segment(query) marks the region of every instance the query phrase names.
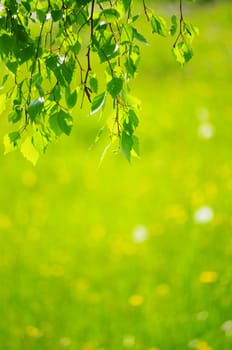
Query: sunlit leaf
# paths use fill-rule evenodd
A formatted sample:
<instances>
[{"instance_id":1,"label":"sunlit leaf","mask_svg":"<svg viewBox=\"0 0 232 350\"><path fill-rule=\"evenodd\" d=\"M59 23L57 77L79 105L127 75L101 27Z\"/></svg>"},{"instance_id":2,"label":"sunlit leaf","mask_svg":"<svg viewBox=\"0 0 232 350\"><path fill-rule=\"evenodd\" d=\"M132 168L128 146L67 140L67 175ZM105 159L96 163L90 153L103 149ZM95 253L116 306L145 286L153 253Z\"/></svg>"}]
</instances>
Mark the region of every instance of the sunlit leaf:
<instances>
[{"instance_id":1,"label":"sunlit leaf","mask_svg":"<svg viewBox=\"0 0 232 350\"><path fill-rule=\"evenodd\" d=\"M91 113L90 113L91 115L96 113L104 106L106 97L106 92L104 92L94 97L93 101L91 105Z\"/></svg>"}]
</instances>

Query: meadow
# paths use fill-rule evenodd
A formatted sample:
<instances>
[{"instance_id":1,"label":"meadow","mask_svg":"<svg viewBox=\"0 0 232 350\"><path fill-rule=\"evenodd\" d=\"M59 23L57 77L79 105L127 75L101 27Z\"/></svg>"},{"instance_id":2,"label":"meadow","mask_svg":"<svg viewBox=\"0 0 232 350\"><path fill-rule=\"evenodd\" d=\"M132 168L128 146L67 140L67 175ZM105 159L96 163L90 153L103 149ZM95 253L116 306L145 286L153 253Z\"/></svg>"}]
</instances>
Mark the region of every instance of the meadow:
<instances>
[{"instance_id":1,"label":"meadow","mask_svg":"<svg viewBox=\"0 0 232 350\"><path fill-rule=\"evenodd\" d=\"M190 5L186 14L200 29L200 35L194 43L194 59L182 69L175 62L170 49L172 41L147 34L151 46L142 48L142 59L138 77L132 85L135 95L141 100L140 125L137 133L140 139L141 157L133 160L131 166L122 155L108 152L99 168L100 155L108 141L107 131L95 146L94 137L102 124L98 117L90 117L84 112L76 111L76 123L72 135L50 146L35 168L17 152L4 156L2 145L0 149L1 172L0 203L0 350L7 350L178 350L230 350L232 346L232 162L232 95L231 91L232 73L232 41L231 36L232 8L230 2L216 1L206 5ZM4 133L5 124L1 121L1 138ZM160 13L174 9L173 3L171 8L160 9Z\"/></svg>"}]
</instances>

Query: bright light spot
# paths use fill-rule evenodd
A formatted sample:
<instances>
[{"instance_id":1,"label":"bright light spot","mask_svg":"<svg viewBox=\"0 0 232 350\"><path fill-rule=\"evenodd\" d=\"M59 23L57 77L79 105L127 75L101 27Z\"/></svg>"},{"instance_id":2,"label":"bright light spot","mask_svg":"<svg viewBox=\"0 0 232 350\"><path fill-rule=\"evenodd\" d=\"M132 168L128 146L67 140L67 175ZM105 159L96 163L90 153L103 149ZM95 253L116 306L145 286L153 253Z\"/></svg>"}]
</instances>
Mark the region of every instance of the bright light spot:
<instances>
[{"instance_id":1,"label":"bright light spot","mask_svg":"<svg viewBox=\"0 0 232 350\"><path fill-rule=\"evenodd\" d=\"M65 56L59 55L58 57L59 63L58 61L58 66L64 63L65 59Z\"/></svg>"},{"instance_id":2,"label":"bright light spot","mask_svg":"<svg viewBox=\"0 0 232 350\"><path fill-rule=\"evenodd\" d=\"M226 336L231 337L232 337L232 320L227 320L229 321L225 321L222 325L221 327L222 331L224 331Z\"/></svg>"},{"instance_id":3,"label":"bright light spot","mask_svg":"<svg viewBox=\"0 0 232 350\"><path fill-rule=\"evenodd\" d=\"M198 313L197 312L196 319L199 321L205 321L208 317L208 312L204 310L205 311L202 311Z\"/></svg>"},{"instance_id":4,"label":"bright light spot","mask_svg":"<svg viewBox=\"0 0 232 350\"><path fill-rule=\"evenodd\" d=\"M61 338L59 342L61 346L66 347L70 346L71 344L71 340L69 338L65 337Z\"/></svg>"},{"instance_id":5,"label":"bright light spot","mask_svg":"<svg viewBox=\"0 0 232 350\"><path fill-rule=\"evenodd\" d=\"M46 20L50 20L51 18L51 13L50 12L46 14Z\"/></svg>"},{"instance_id":6,"label":"bright light spot","mask_svg":"<svg viewBox=\"0 0 232 350\"><path fill-rule=\"evenodd\" d=\"M213 283L217 281L218 279L218 273L215 271L203 271L200 276L200 282L206 284Z\"/></svg>"},{"instance_id":7,"label":"bright light spot","mask_svg":"<svg viewBox=\"0 0 232 350\"><path fill-rule=\"evenodd\" d=\"M123 343L124 347L125 347L129 348L134 346L135 344L135 339L133 335L126 335L123 339Z\"/></svg>"},{"instance_id":8,"label":"bright light spot","mask_svg":"<svg viewBox=\"0 0 232 350\"><path fill-rule=\"evenodd\" d=\"M214 217L214 213L212 209L213 208L211 208L207 206L203 206L196 211L194 215L194 221L198 224L202 224L210 222L213 218Z\"/></svg>"},{"instance_id":9,"label":"bright light spot","mask_svg":"<svg viewBox=\"0 0 232 350\"><path fill-rule=\"evenodd\" d=\"M199 128L198 131L198 133L199 137L203 138L208 139L212 138L214 136L215 130L212 124L211 124L207 122L208 123L202 123Z\"/></svg>"},{"instance_id":10,"label":"bright light spot","mask_svg":"<svg viewBox=\"0 0 232 350\"><path fill-rule=\"evenodd\" d=\"M129 304L135 307L141 306L144 302L144 297L141 295L133 295L131 296L130 296L128 300Z\"/></svg>"},{"instance_id":11,"label":"bright light spot","mask_svg":"<svg viewBox=\"0 0 232 350\"><path fill-rule=\"evenodd\" d=\"M100 26L103 26L107 24L107 22L105 21L101 21L100 24Z\"/></svg>"},{"instance_id":12,"label":"bright light spot","mask_svg":"<svg viewBox=\"0 0 232 350\"><path fill-rule=\"evenodd\" d=\"M119 45L117 43L115 46L114 53L118 51L119 47Z\"/></svg>"},{"instance_id":13,"label":"bright light spot","mask_svg":"<svg viewBox=\"0 0 232 350\"><path fill-rule=\"evenodd\" d=\"M148 236L148 231L146 227L144 226L139 226L135 228L132 233L132 238L134 242L134 243L138 244L142 243L147 240Z\"/></svg>"}]
</instances>

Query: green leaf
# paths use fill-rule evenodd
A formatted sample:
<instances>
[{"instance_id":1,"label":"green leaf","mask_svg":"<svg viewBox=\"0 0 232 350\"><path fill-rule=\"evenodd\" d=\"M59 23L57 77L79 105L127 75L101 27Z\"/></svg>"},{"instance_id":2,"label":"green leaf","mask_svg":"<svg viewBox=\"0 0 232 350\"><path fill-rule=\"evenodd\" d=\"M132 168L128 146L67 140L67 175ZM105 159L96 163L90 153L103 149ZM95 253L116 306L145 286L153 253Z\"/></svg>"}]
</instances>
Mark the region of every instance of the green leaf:
<instances>
[{"instance_id":1,"label":"green leaf","mask_svg":"<svg viewBox=\"0 0 232 350\"><path fill-rule=\"evenodd\" d=\"M29 104L28 109L29 117L32 122L34 121L36 117L40 114L44 106L44 98L40 98L34 100Z\"/></svg>"},{"instance_id":2,"label":"green leaf","mask_svg":"<svg viewBox=\"0 0 232 350\"><path fill-rule=\"evenodd\" d=\"M165 21L163 17L155 15L152 15L150 19L152 28L152 32L160 35L165 37L166 35L167 30L167 26Z\"/></svg>"},{"instance_id":3,"label":"green leaf","mask_svg":"<svg viewBox=\"0 0 232 350\"><path fill-rule=\"evenodd\" d=\"M173 48L173 53L175 57L177 62L182 66L190 60L193 56L193 52L191 47L187 42L181 41L182 42L178 42Z\"/></svg>"},{"instance_id":4,"label":"green leaf","mask_svg":"<svg viewBox=\"0 0 232 350\"><path fill-rule=\"evenodd\" d=\"M137 156L140 156L140 153L139 140L137 136L133 135L132 137L133 141L133 149Z\"/></svg>"},{"instance_id":5,"label":"green leaf","mask_svg":"<svg viewBox=\"0 0 232 350\"><path fill-rule=\"evenodd\" d=\"M135 39L142 43L146 45L148 45L148 43L146 39L143 35L138 32L136 28L133 28L133 35Z\"/></svg>"},{"instance_id":6,"label":"green leaf","mask_svg":"<svg viewBox=\"0 0 232 350\"><path fill-rule=\"evenodd\" d=\"M173 37L176 33L177 31L177 18L174 14L171 18L171 22L170 33Z\"/></svg>"},{"instance_id":7,"label":"green leaf","mask_svg":"<svg viewBox=\"0 0 232 350\"><path fill-rule=\"evenodd\" d=\"M40 154L44 154L46 150L48 143L47 138L43 136L39 130L36 130L33 134L32 139L32 143L35 148L39 153Z\"/></svg>"},{"instance_id":8,"label":"green leaf","mask_svg":"<svg viewBox=\"0 0 232 350\"><path fill-rule=\"evenodd\" d=\"M123 87L123 80L122 78L114 77L107 85L107 90L110 94L113 97L111 98L115 98L121 91Z\"/></svg>"},{"instance_id":9,"label":"green leaf","mask_svg":"<svg viewBox=\"0 0 232 350\"><path fill-rule=\"evenodd\" d=\"M106 97L106 92L102 92L102 93L94 97L93 101L91 105L91 110L90 114L92 115L96 113L104 106Z\"/></svg>"},{"instance_id":10,"label":"green leaf","mask_svg":"<svg viewBox=\"0 0 232 350\"><path fill-rule=\"evenodd\" d=\"M16 43L15 39L16 38L11 35L9 35L5 33L1 34L3 35L0 35L0 52L1 56L3 54L7 55L11 52L14 47L15 49L15 43Z\"/></svg>"},{"instance_id":11,"label":"green leaf","mask_svg":"<svg viewBox=\"0 0 232 350\"><path fill-rule=\"evenodd\" d=\"M76 44L70 45L70 49L77 55L79 54L81 48L81 44L79 40L78 40L74 43Z\"/></svg>"},{"instance_id":12,"label":"green leaf","mask_svg":"<svg viewBox=\"0 0 232 350\"><path fill-rule=\"evenodd\" d=\"M58 112L55 112L57 113L51 115L49 118L49 125L52 131L54 132L55 136L59 137L62 133L62 131L60 127L57 115Z\"/></svg>"},{"instance_id":13,"label":"green leaf","mask_svg":"<svg viewBox=\"0 0 232 350\"><path fill-rule=\"evenodd\" d=\"M73 123L73 119L70 114L69 114L62 110L61 110L50 116L49 121L50 126L56 136L60 136L63 133L67 135L70 135L72 129Z\"/></svg>"},{"instance_id":14,"label":"green leaf","mask_svg":"<svg viewBox=\"0 0 232 350\"><path fill-rule=\"evenodd\" d=\"M117 21L120 17L120 13L115 9L111 7L112 8L105 9L101 11L101 17L104 16L105 20L110 23L111 22Z\"/></svg>"},{"instance_id":15,"label":"green leaf","mask_svg":"<svg viewBox=\"0 0 232 350\"><path fill-rule=\"evenodd\" d=\"M6 64L7 68L14 74L16 74L18 66L18 63L15 61L8 61Z\"/></svg>"},{"instance_id":16,"label":"green leaf","mask_svg":"<svg viewBox=\"0 0 232 350\"><path fill-rule=\"evenodd\" d=\"M65 89L65 97L68 108L72 108L76 105L77 99L77 91L75 90L71 93L70 89L69 87Z\"/></svg>"},{"instance_id":17,"label":"green leaf","mask_svg":"<svg viewBox=\"0 0 232 350\"><path fill-rule=\"evenodd\" d=\"M73 75L75 68L75 61L71 58L68 62L65 61L60 65L63 76L67 83L70 84L72 80Z\"/></svg>"},{"instance_id":18,"label":"green leaf","mask_svg":"<svg viewBox=\"0 0 232 350\"><path fill-rule=\"evenodd\" d=\"M12 151L13 151L18 148L18 144L20 140L21 136L19 132L17 131L13 131L15 132L11 132L5 135L3 140L4 146L4 154L6 154Z\"/></svg>"},{"instance_id":19,"label":"green leaf","mask_svg":"<svg viewBox=\"0 0 232 350\"><path fill-rule=\"evenodd\" d=\"M134 110L130 109L127 113L127 118L124 120L123 125L124 130L130 135L132 135L139 124L139 120L137 115L136 114Z\"/></svg>"},{"instance_id":20,"label":"green leaf","mask_svg":"<svg viewBox=\"0 0 232 350\"><path fill-rule=\"evenodd\" d=\"M5 74L3 77L2 82L0 86L0 91L4 89L4 86L9 76L9 74Z\"/></svg>"},{"instance_id":21,"label":"green leaf","mask_svg":"<svg viewBox=\"0 0 232 350\"><path fill-rule=\"evenodd\" d=\"M133 144L133 139L131 135L129 135L124 131L123 130L121 137L121 143L122 151L127 160L130 162L131 158L131 152Z\"/></svg>"},{"instance_id":22,"label":"green leaf","mask_svg":"<svg viewBox=\"0 0 232 350\"><path fill-rule=\"evenodd\" d=\"M35 148L32 142L32 137L27 137L25 141L22 144L20 150L24 157L28 160L35 166L37 162L39 157L39 153L38 152Z\"/></svg>"},{"instance_id":23,"label":"green leaf","mask_svg":"<svg viewBox=\"0 0 232 350\"><path fill-rule=\"evenodd\" d=\"M95 77L91 77L89 81L90 87L93 92L96 93L98 92L98 81Z\"/></svg>"},{"instance_id":24,"label":"green leaf","mask_svg":"<svg viewBox=\"0 0 232 350\"><path fill-rule=\"evenodd\" d=\"M16 110L15 110L11 113L10 113L8 117L8 121L12 123L16 123L21 120L22 116L22 110L18 109Z\"/></svg>"},{"instance_id":25,"label":"green leaf","mask_svg":"<svg viewBox=\"0 0 232 350\"><path fill-rule=\"evenodd\" d=\"M132 1L133 0L122 0L125 12L127 12L129 9L131 5Z\"/></svg>"},{"instance_id":26,"label":"green leaf","mask_svg":"<svg viewBox=\"0 0 232 350\"><path fill-rule=\"evenodd\" d=\"M52 10L51 13L52 18L54 22L58 21L62 18L63 14L63 11L61 10Z\"/></svg>"}]
</instances>

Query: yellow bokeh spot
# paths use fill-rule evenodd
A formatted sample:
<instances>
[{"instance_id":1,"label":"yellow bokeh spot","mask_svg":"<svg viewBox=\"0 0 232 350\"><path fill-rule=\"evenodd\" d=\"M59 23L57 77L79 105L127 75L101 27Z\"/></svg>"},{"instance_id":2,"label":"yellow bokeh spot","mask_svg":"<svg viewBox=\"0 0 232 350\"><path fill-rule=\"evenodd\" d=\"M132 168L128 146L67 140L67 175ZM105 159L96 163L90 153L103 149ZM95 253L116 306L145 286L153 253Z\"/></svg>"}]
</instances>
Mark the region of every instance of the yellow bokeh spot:
<instances>
[{"instance_id":1,"label":"yellow bokeh spot","mask_svg":"<svg viewBox=\"0 0 232 350\"><path fill-rule=\"evenodd\" d=\"M182 205L178 204L175 204L168 206L165 211L165 217L170 220L174 220L177 224L183 224L186 222L187 218L187 214L185 210Z\"/></svg>"},{"instance_id":2,"label":"yellow bokeh spot","mask_svg":"<svg viewBox=\"0 0 232 350\"><path fill-rule=\"evenodd\" d=\"M170 293L170 289L169 285L165 284L162 284L158 285L155 289L155 291L158 296L166 296Z\"/></svg>"},{"instance_id":3,"label":"yellow bokeh spot","mask_svg":"<svg viewBox=\"0 0 232 350\"><path fill-rule=\"evenodd\" d=\"M25 330L26 335L33 338L38 338L42 336L42 332L36 327L30 325L26 327Z\"/></svg>"},{"instance_id":4,"label":"yellow bokeh spot","mask_svg":"<svg viewBox=\"0 0 232 350\"><path fill-rule=\"evenodd\" d=\"M160 349L156 347L152 347L147 350L160 350Z\"/></svg>"},{"instance_id":5,"label":"yellow bokeh spot","mask_svg":"<svg viewBox=\"0 0 232 350\"><path fill-rule=\"evenodd\" d=\"M141 306L144 302L144 297L141 295L133 295L131 296L130 296L128 300L129 304L135 307Z\"/></svg>"},{"instance_id":6,"label":"yellow bokeh spot","mask_svg":"<svg viewBox=\"0 0 232 350\"><path fill-rule=\"evenodd\" d=\"M94 344L88 343L84 344L83 343L83 347L82 345L81 350L93 350L96 348L92 345Z\"/></svg>"},{"instance_id":7,"label":"yellow bokeh spot","mask_svg":"<svg viewBox=\"0 0 232 350\"><path fill-rule=\"evenodd\" d=\"M91 293L88 298L88 301L92 304L97 304L101 302L102 298L100 294L98 293Z\"/></svg>"},{"instance_id":8,"label":"yellow bokeh spot","mask_svg":"<svg viewBox=\"0 0 232 350\"><path fill-rule=\"evenodd\" d=\"M205 191L206 195L209 199L213 199L217 196L218 192L218 188L216 184L212 182L209 182L205 184Z\"/></svg>"},{"instance_id":9,"label":"yellow bokeh spot","mask_svg":"<svg viewBox=\"0 0 232 350\"><path fill-rule=\"evenodd\" d=\"M198 341L195 348L197 350L213 350L211 346L209 346L209 344L207 342L203 341Z\"/></svg>"},{"instance_id":10,"label":"yellow bokeh spot","mask_svg":"<svg viewBox=\"0 0 232 350\"><path fill-rule=\"evenodd\" d=\"M0 229L7 229L11 227L12 225L12 224L11 220L9 216L5 214L1 214L0 212Z\"/></svg>"},{"instance_id":11,"label":"yellow bokeh spot","mask_svg":"<svg viewBox=\"0 0 232 350\"><path fill-rule=\"evenodd\" d=\"M190 194L190 200L193 206L199 207L203 205L205 201L205 199L204 195L200 192L195 191Z\"/></svg>"},{"instance_id":12,"label":"yellow bokeh spot","mask_svg":"<svg viewBox=\"0 0 232 350\"><path fill-rule=\"evenodd\" d=\"M232 191L232 179L230 179L226 182L226 186L229 191Z\"/></svg>"},{"instance_id":13,"label":"yellow bokeh spot","mask_svg":"<svg viewBox=\"0 0 232 350\"><path fill-rule=\"evenodd\" d=\"M32 170L28 170L24 172L23 171L22 177L22 181L23 185L27 187L31 187L35 186L35 185L37 182L37 177L35 173L36 172L30 171Z\"/></svg>"},{"instance_id":14,"label":"yellow bokeh spot","mask_svg":"<svg viewBox=\"0 0 232 350\"><path fill-rule=\"evenodd\" d=\"M104 238L105 234L105 229L102 225L98 224L93 226L90 233L91 237L94 241L100 241Z\"/></svg>"},{"instance_id":15,"label":"yellow bokeh spot","mask_svg":"<svg viewBox=\"0 0 232 350\"><path fill-rule=\"evenodd\" d=\"M113 254L118 255L123 255L130 256L136 253L136 247L132 244L121 239L117 239L119 240L114 240L112 243L112 250Z\"/></svg>"},{"instance_id":16,"label":"yellow bokeh spot","mask_svg":"<svg viewBox=\"0 0 232 350\"><path fill-rule=\"evenodd\" d=\"M44 277L49 277L53 276L56 277L60 277L64 275L64 269L62 265L54 265L50 266L45 264L42 264L40 267L40 275Z\"/></svg>"},{"instance_id":17,"label":"yellow bokeh spot","mask_svg":"<svg viewBox=\"0 0 232 350\"><path fill-rule=\"evenodd\" d=\"M83 294L88 290L89 286L88 281L82 278L77 279L74 283L74 287L77 294Z\"/></svg>"},{"instance_id":18,"label":"yellow bokeh spot","mask_svg":"<svg viewBox=\"0 0 232 350\"><path fill-rule=\"evenodd\" d=\"M206 284L213 283L217 281L218 279L218 273L215 271L203 271L200 276L200 282Z\"/></svg>"}]
</instances>

